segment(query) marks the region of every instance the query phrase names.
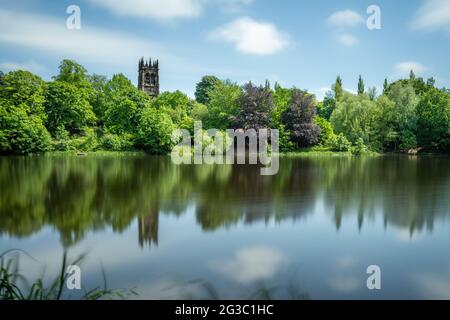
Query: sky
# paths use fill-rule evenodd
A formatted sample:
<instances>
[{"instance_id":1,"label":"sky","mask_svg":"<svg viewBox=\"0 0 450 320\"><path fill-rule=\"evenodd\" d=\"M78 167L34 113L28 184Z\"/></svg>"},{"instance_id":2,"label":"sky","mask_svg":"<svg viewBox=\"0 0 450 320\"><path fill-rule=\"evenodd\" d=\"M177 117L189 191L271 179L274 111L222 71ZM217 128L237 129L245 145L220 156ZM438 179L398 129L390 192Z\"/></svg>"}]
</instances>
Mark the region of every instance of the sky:
<instances>
[{"instance_id":1,"label":"sky","mask_svg":"<svg viewBox=\"0 0 450 320\"><path fill-rule=\"evenodd\" d=\"M264 83L267 78L272 84L276 81L286 87L294 86L315 93L320 100L339 74L342 78L345 90L356 91L358 78L361 74L367 87L376 86L380 92L385 77L391 81L408 76L411 69L424 78L434 77L438 87L450 87L450 0L258 0L15 0L0 0L0 70L6 72L19 69L27 69L49 81L57 72L61 59L74 59L92 73L110 76L121 72L136 84L139 57L159 59L161 91L181 90L193 98L196 83L205 75L213 75L242 84L250 80L255 83ZM366 12L371 5L379 6L382 28L370 30L366 24L373 12ZM80 9L79 19L71 8L75 5Z\"/></svg>"}]
</instances>

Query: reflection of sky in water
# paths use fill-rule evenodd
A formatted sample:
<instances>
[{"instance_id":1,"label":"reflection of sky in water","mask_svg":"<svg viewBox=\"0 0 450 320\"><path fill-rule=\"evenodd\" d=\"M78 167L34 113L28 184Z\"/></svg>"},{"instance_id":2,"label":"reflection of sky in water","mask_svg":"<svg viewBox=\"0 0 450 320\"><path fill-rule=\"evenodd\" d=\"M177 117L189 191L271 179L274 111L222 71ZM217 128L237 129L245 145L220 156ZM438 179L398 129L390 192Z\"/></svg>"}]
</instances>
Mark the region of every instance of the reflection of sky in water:
<instances>
[{"instance_id":1,"label":"reflection of sky in water","mask_svg":"<svg viewBox=\"0 0 450 320\"><path fill-rule=\"evenodd\" d=\"M88 257L82 266L83 285L88 289L102 284L101 268L103 264L110 288L135 288L141 298L210 298L212 289L221 298L248 298L265 288L276 288L272 295L276 298L294 297L289 287L295 287L296 294L313 298L347 299L394 298L450 298L450 257L447 252L450 242L450 225L446 219L449 213L450 183L447 161L417 169L415 160L402 163L388 159L386 163L370 162L363 164L338 160L333 172L328 164L304 163L288 160L281 161L280 174L275 181L251 177L241 170L216 171L209 168L183 181L180 168L158 167L157 173L165 172L164 179L172 178L174 185L148 190L162 192L145 198L147 190L130 203L139 209L139 200L152 209L140 217L134 213L118 229L115 223L121 216L108 216L108 222L98 227L88 224L79 240L70 247L69 254L72 258L87 251ZM19 238L15 235L16 225L4 219L6 232L0 237L0 252L13 248L24 249L41 263L22 257L21 267L31 279L42 274L53 275L59 271L62 249L59 226L71 216L69 212L51 226L44 223L32 234ZM95 208L107 208L112 198L99 196L100 185L115 196L134 197L128 189L143 181L125 181L119 173L129 168L125 165L104 180L115 187L110 189L99 183L94 199L104 199ZM373 264L380 265L382 273L382 291L369 291L366 287L366 267ZM208 190L218 186L227 187L214 195ZM79 181L80 190L93 181ZM4 206L1 217L12 218ZM83 170L72 171L72 179ZM407 172L401 172L405 164L410 167ZM182 185L192 180L194 187ZM104 215L99 209L92 214Z\"/></svg>"},{"instance_id":2,"label":"reflection of sky in water","mask_svg":"<svg viewBox=\"0 0 450 320\"><path fill-rule=\"evenodd\" d=\"M240 223L232 229L221 229L214 232L202 232L195 220L192 207L190 213L177 217L164 215L160 217L158 246L138 247L138 225L137 220L121 234L107 230L92 233L70 250L70 255L74 257L83 252L89 252L89 258L82 264L83 286L101 283L101 264L106 269L109 287L118 288L136 288L142 298L165 298L199 296L205 298L205 290L195 282L188 282L195 279L211 284L222 298L244 298L250 296L262 286L269 288L294 284L312 298L450 298L450 259L447 246L450 242L449 224L444 223L435 225L433 232L408 239L403 230L395 228L384 228L382 220L374 219L360 232L354 216L347 216L338 232L323 211L323 207L317 204L312 215L298 222L258 222L251 225ZM45 264L45 274L53 274L58 271L62 249L57 235L48 228L27 239L1 238L0 251L13 247L24 249L44 264L42 265L22 257L21 264L22 270L33 271L35 276L40 275ZM367 265L378 264L382 269L382 292L368 291L365 287ZM288 294L279 289L274 296L281 298L289 298Z\"/></svg>"}]
</instances>

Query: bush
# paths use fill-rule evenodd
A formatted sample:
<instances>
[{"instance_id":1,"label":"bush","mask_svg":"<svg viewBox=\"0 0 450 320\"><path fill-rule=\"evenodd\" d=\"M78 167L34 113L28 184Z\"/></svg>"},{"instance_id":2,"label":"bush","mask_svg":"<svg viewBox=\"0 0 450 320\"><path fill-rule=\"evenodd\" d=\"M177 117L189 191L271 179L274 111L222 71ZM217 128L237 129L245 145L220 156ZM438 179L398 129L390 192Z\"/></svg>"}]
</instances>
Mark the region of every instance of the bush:
<instances>
[{"instance_id":1,"label":"bush","mask_svg":"<svg viewBox=\"0 0 450 320\"><path fill-rule=\"evenodd\" d=\"M94 151L98 148L99 144L99 142L97 136L95 132L92 128L85 128L84 133L84 135L69 140L69 150L86 151Z\"/></svg>"},{"instance_id":2,"label":"bush","mask_svg":"<svg viewBox=\"0 0 450 320\"><path fill-rule=\"evenodd\" d=\"M106 132L102 137L100 140L100 144L102 149L110 151L124 151L131 150L133 147L133 136L130 134L123 134L119 136L119 135L108 132Z\"/></svg>"},{"instance_id":3,"label":"bush","mask_svg":"<svg viewBox=\"0 0 450 320\"><path fill-rule=\"evenodd\" d=\"M334 136L334 132L330 122L323 118L319 116L318 116L314 118L314 123L320 127L321 131L321 133L319 137L319 144L322 146L328 146L331 140Z\"/></svg>"},{"instance_id":4,"label":"bush","mask_svg":"<svg viewBox=\"0 0 450 320\"><path fill-rule=\"evenodd\" d=\"M351 149L352 154L359 155L364 154L369 152L369 151L362 138L358 138L355 145Z\"/></svg>"},{"instance_id":5,"label":"bush","mask_svg":"<svg viewBox=\"0 0 450 320\"><path fill-rule=\"evenodd\" d=\"M347 152L351 150L352 145L350 141L341 133L341 134L333 136L330 142L330 147L332 151L341 152Z\"/></svg>"},{"instance_id":6,"label":"bush","mask_svg":"<svg viewBox=\"0 0 450 320\"><path fill-rule=\"evenodd\" d=\"M171 138L172 134L175 128L170 116L150 106L146 106L142 111L139 124L137 139L138 144L148 152L159 154L164 154L170 152L173 146L173 142Z\"/></svg>"},{"instance_id":7,"label":"bush","mask_svg":"<svg viewBox=\"0 0 450 320\"><path fill-rule=\"evenodd\" d=\"M17 107L6 107L0 105L0 153L7 154L23 154L44 152L50 150L51 146L51 136L43 124L42 119L37 116L28 115L25 108Z\"/></svg>"}]
</instances>

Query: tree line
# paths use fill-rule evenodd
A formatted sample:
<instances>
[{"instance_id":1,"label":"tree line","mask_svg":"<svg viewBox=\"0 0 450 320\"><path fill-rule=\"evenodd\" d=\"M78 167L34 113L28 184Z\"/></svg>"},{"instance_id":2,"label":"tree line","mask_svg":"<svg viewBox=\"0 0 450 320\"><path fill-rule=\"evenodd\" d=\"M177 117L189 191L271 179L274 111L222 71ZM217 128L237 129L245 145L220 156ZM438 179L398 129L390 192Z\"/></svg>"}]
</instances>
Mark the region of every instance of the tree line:
<instances>
[{"instance_id":1,"label":"tree line","mask_svg":"<svg viewBox=\"0 0 450 320\"><path fill-rule=\"evenodd\" d=\"M436 88L434 79L423 80L411 72L410 77L390 83L385 80L382 94L378 94L375 88L366 89L361 75L358 82L358 92L354 94L343 91L343 80L338 76L332 88L320 103L312 93L296 88L285 88L276 83L273 88L268 81L263 85L256 86L250 82L241 86L229 80L221 80L214 76L204 76L196 86L194 99L179 91L162 93L157 98L151 98L137 88L122 74L115 75L110 79L100 75L90 75L84 67L72 60L63 60L59 67L59 73L49 83L28 71L13 71L6 74L0 73L0 154L27 154L51 151L140 150L155 154L169 153L174 144L171 138L173 130L177 128L193 131L194 121L202 121L205 129L251 129L270 128L280 130L280 151L287 152L308 149L361 153L370 151L383 152L417 151L432 152L450 152L450 90Z\"/></svg>"}]
</instances>

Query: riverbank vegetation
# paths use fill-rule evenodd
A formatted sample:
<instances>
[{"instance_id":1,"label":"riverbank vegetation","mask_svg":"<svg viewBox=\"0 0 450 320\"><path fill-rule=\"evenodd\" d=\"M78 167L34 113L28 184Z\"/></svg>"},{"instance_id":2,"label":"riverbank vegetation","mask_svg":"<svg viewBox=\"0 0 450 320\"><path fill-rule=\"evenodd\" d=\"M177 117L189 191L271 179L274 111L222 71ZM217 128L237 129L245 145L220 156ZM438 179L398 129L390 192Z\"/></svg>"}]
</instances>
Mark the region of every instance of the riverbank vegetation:
<instances>
[{"instance_id":1,"label":"riverbank vegetation","mask_svg":"<svg viewBox=\"0 0 450 320\"><path fill-rule=\"evenodd\" d=\"M141 150L154 154L168 154L174 145L171 136L174 129L179 128L193 132L195 121L203 121L203 129L254 129L267 128L278 129L280 133L280 150L285 153L311 149L359 154L370 152L450 152L450 90L436 88L434 80L417 78L412 71L409 78L390 83L385 79L383 92L377 93L373 87L366 91L363 79L359 78L357 95L343 91L343 80L339 76L330 91L320 103L313 94L296 88L283 88L279 84L256 86L250 82L241 86L229 80L222 81L213 76L204 76L197 85L194 99L179 91L163 93L152 99L139 90L123 74L116 74L111 79L98 75L90 75L84 67L72 60L62 60L58 73L50 83L27 71L13 71L6 74L0 73L0 154L28 154L52 151L73 151L82 152L102 150L115 151L134 151Z\"/></svg>"},{"instance_id":2,"label":"riverbank vegetation","mask_svg":"<svg viewBox=\"0 0 450 320\"><path fill-rule=\"evenodd\" d=\"M68 290L66 286L69 281L69 273L66 272L68 266L80 264L85 259L85 254L81 255L72 262L68 262L67 253L64 252L60 271L52 282L47 285L45 279L40 278L31 282L22 272L19 268L19 259L25 257L33 260L37 263L31 256L21 250L13 249L0 254L0 300L68 300L72 298L77 298L83 300L100 300L123 299L137 294L134 290L116 289L108 289L104 271L103 274L103 286L95 288L90 290L80 289L80 297L72 297L73 291Z\"/></svg>"}]
</instances>

